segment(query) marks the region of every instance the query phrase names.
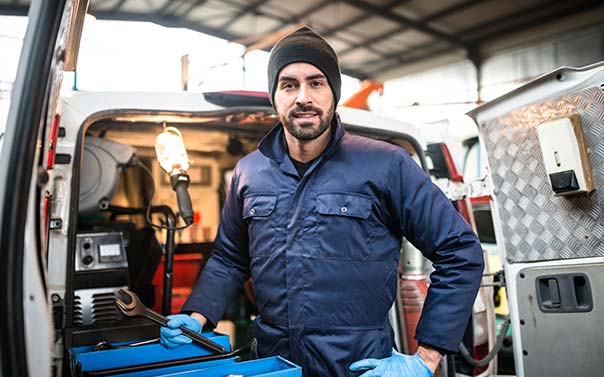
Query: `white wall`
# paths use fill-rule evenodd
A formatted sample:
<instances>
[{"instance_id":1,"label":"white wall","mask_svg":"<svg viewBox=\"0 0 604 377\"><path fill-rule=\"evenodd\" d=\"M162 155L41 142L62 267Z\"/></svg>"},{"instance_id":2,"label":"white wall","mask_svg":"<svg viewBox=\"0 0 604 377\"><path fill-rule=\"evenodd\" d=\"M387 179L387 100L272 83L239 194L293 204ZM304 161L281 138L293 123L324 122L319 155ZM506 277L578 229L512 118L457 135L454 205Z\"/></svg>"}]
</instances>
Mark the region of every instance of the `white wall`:
<instances>
[{"instance_id":1,"label":"white wall","mask_svg":"<svg viewBox=\"0 0 604 377\"><path fill-rule=\"evenodd\" d=\"M462 139L476 133L472 122L464 118L463 114L475 107L477 99L476 68L468 59L457 63L385 82L384 95L380 97L372 96L370 103L373 110L381 114L424 126L427 133L435 136L430 139L438 139L437 134L442 139ZM579 67L604 60L604 25L560 35L555 38L533 43L529 45L498 52L485 59L482 68L482 101L491 100L543 74L563 65Z\"/></svg>"}]
</instances>

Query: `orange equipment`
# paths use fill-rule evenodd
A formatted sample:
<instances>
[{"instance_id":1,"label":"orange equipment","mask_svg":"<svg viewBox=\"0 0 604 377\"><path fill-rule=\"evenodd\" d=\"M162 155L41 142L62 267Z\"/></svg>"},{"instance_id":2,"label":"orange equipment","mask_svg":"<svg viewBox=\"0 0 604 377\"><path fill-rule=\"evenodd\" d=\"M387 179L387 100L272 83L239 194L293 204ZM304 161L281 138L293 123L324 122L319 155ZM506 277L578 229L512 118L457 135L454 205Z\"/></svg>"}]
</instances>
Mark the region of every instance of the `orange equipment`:
<instances>
[{"instance_id":1,"label":"orange equipment","mask_svg":"<svg viewBox=\"0 0 604 377\"><path fill-rule=\"evenodd\" d=\"M380 95L383 93L384 86L383 83L375 81L369 80L362 81L360 90L353 94L349 99L344 102L341 106L360 109L369 110L369 106L367 101L370 94L377 90Z\"/></svg>"}]
</instances>

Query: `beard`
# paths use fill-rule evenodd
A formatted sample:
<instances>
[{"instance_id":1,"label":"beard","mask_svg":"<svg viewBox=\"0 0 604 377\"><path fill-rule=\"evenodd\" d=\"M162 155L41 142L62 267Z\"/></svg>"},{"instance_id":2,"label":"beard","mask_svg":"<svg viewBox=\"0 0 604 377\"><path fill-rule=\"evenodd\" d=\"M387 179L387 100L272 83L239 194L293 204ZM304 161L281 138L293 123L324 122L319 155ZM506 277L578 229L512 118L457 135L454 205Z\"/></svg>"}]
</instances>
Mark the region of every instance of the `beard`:
<instances>
[{"instance_id":1,"label":"beard","mask_svg":"<svg viewBox=\"0 0 604 377\"><path fill-rule=\"evenodd\" d=\"M320 136L329 128L335 112L335 108L333 105L325 112L320 108L309 105L304 106L297 106L291 110L286 114L279 114L279 118L282 124L287 130L292 135L297 139L307 141L316 139ZM314 112L319 119L319 123L316 127L312 121L304 122L302 118L297 118L296 114L300 112Z\"/></svg>"}]
</instances>

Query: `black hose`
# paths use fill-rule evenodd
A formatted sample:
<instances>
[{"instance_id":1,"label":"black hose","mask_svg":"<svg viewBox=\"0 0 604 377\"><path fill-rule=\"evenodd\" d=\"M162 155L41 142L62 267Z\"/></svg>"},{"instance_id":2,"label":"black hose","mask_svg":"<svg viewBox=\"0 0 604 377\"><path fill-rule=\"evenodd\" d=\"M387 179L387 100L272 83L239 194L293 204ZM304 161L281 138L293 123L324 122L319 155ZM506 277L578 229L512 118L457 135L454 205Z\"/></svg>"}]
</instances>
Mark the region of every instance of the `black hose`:
<instances>
[{"instance_id":1,"label":"black hose","mask_svg":"<svg viewBox=\"0 0 604 377\"><path fill-rule=\"evenodd\" d=\"M148 224L154 228L158 229L179 230L185 229L191 225L192 221L182 226L175 227L174 225L166 226L155 224L152 222L150 214L151 211L153 198L155 194L155 183L153 175L149 168L139 160L135 159L133 162L134 166L139 166L148 175L152 182L151 186L151 190L150 197L148 200L148 204L147 209L145 214L145 218Z\"/></svg>"},{"instance_id":2,"label":"black hose","mask_svg":"<svg viewBox=\"0 0 604 377\"><path fill-rule=\"evenodd\" d=\"M502 347L504 340L506 336L510 321L509 315L507 316L502 326L500 335L498 337L492 350L481 360L477 360L472 357L463 343L463 342L459 345L460 353L464 359L467 363L474 367L482 367L488 365L493 358L495 357Z\"/></svg>"}]
</instances>

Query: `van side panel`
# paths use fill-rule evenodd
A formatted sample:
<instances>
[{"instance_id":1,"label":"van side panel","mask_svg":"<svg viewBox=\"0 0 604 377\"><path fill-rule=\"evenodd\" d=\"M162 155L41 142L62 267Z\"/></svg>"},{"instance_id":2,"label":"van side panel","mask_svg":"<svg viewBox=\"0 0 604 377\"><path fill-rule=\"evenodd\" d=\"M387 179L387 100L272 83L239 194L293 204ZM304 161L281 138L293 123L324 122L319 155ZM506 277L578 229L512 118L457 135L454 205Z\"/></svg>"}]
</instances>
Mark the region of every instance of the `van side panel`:
<instances>
[{"instance_id":1,"label":"van side panel","mask_svg":"<svg viewBox=\"0 0 604 377\"><path fill-rule=\"evenodd\" d=\"M604 159L604 93L601 88L594 87L549 101L525 107L485 122L479 125L483 140L488 151L495 197L500 217L507 263L529 262L604 256ZM578 195L568 197L554 196L545 168L536 129L542 123L552 119L579 113L587 143L590 149L596 190L590 194Z\"/></svg>"},{"instance_id":2,"label":"van side panel","mask_svg":"<svg viewBox=\"0 0 604 377\"><path fill-rule=\"evenodd\" d=\"M600 87L595 86L538 103L530 104L478 123L481 141L488 152L493 191L493 211L497 241L502 250L508 287L514 342L515 359L518 376L589 376L604 370L604 359L601 355L601 345L604 338L603 315L601 305L604 299L604 111L604 93ZM555 196L545 169L536 129L543 122L572 114L579 114L590 153L596 189L593 193L565 197Z\"/></svg>"},{"instance_id":3,"label":"van side panel","mask_svg":"<svg viewBox=\"0 0 604 377\"><path fill-rule=\"evenodd\" d=\"M522 356L525 366L524 371L526 376L589 376L600 373L604 368L604 360L601 355L604 332L601 325L601 320L604 316L604 309L601 296L594 293L604 292L604 262L594 264L562 265L555 267L529 267L521 270L515 279L518 292L522 292L518 297L520 331L522 335ZM575 297L561 297L562 302L566 299L578 301L577 306L585 306L585 311L561 312L550 311L546 308L541 308L540 297L543 291L544 282L558 278L560 294L564 296L565 284L579 285L587 283L587 286L575 286ZM590 298L585 295L590 291L595 294Z\"/></svg>"}]
</instances>

